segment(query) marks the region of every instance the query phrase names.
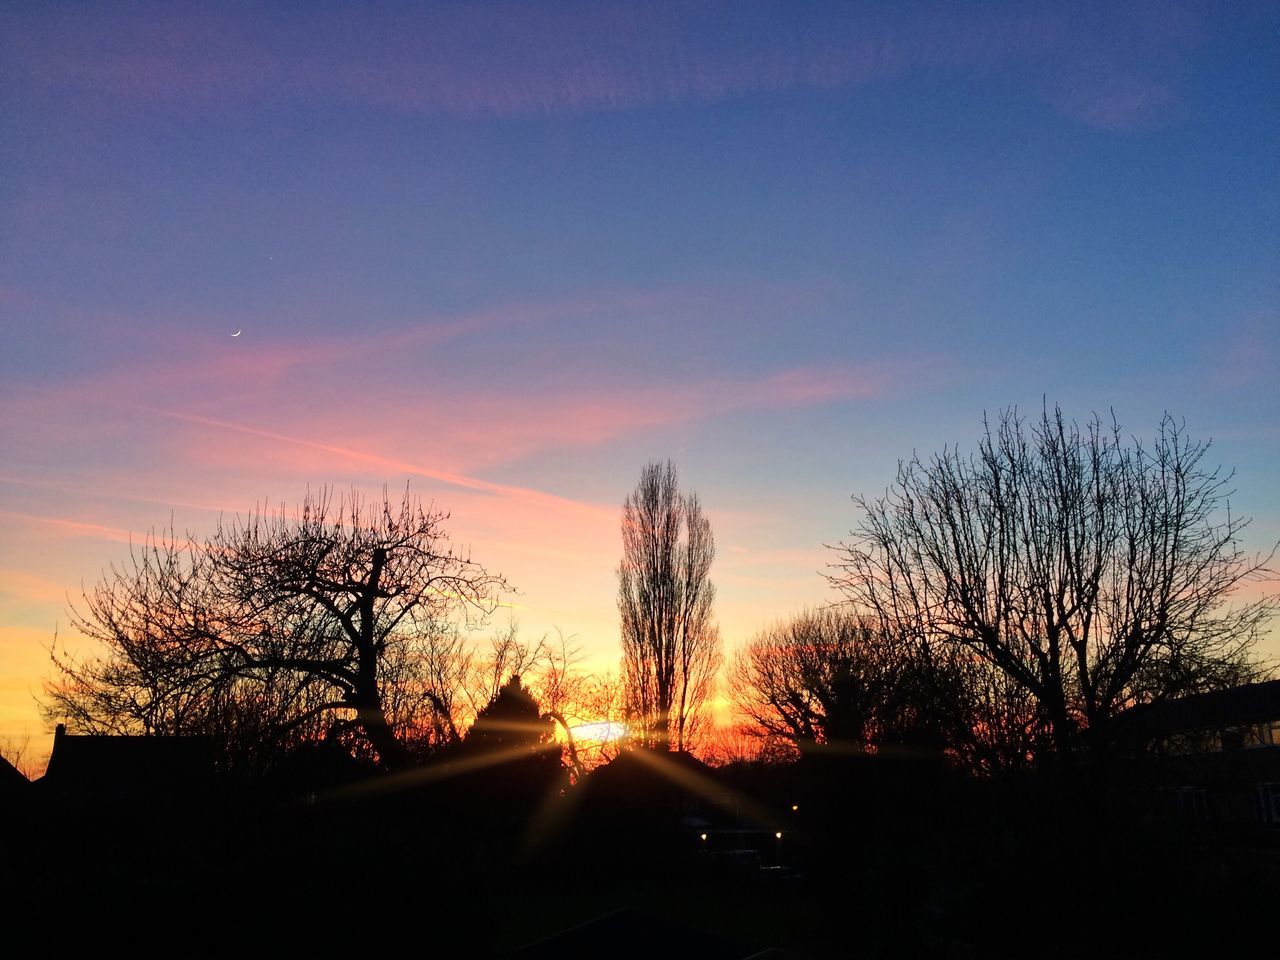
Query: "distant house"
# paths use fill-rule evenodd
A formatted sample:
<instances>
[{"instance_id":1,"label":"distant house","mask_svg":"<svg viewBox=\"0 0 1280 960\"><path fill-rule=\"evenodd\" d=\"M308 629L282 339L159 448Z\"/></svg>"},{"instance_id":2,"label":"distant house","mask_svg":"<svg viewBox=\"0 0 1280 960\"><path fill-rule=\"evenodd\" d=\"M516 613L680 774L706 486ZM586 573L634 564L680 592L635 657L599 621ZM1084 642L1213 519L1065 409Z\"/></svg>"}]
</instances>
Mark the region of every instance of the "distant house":
<instances>
[{"instance_id":1,"label":"distant house","mask_svg":"<svg viewBox=\"0 0 1280 960\"><path fill-rule=\"evenodd\" d=\"M1136 707L1116 718L1113 737L1135 763L1130 773L1138 787L1157 796L1164 811L1179 817L1208 822L1280 826L1280 681L1268 681Z\"/></svg>"},{"instance_id":2,"label":"distant house","mask_svg":"<svg viewBox=\"0 0 1280 960\"><path fill-rule=\"evenodd\" d=\"M672 825L684 818L709 815L727 791L714 770L688 752L667 752L636 748L622 751L614 760L592 772L582 783L586 804L606 810L612 818L640 820Z\"/></svg>"},{"instance_id":3,"label":"distant house","mask_svg":"<svg viewBox=\"0 0 1280 960\"><path fill-rule=\"evenodd\" d=\"M56 727L54 744L45 775L36 783L44 794L73 800L122 801L144 796L170 796L192 794L207 788L211 784L214 773L214 753L211 738L196 736L171 737L155 736L72 735L60 724Z\"/></svg>"},{"instance_id":4,"label":"distant house","mask_svg":"<svg viewBox=\"0 0 1280 960\"><path fill-rule=\"evenodd\" d=\"M718 866L744 873L755 873L764 864L778 864L782 853L783 813L731 784L720 770L711 768L688 752L669 752L635 748L622 751L616 759L590 773L581 784L580 827L606 831L612 845L631 843L650 855L660 850L696 857L705 865Z\"/></svg>"},{"instance_id":5,"label":"distant house","mask_svg":"<svg viewBox=\"0 0 1280 960\"><path fill-rule=\"evenodd\" d=\"M1118 726L1128 738L1141 738L1151 747L1166 755L1202 754L1244 749L1280 746L1280 679L1159 702L1134 708L1123 715Z\"/></svg>"}]
</instances>

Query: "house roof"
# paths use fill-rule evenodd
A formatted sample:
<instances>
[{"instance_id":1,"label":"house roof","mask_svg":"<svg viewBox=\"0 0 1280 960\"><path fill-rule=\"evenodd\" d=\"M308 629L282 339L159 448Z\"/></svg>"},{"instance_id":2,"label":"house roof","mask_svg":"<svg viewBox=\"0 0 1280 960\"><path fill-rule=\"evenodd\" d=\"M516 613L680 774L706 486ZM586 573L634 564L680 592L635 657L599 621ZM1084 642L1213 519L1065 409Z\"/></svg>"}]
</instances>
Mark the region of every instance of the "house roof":
<instances>
[{"instance_id":1,"label":"house roof","mask_svg":"<svg viewBox=\"0 0 1280 960\"><path fill-rule=\"evenodd\" d=\"M1114 722L1114 729L1121 735L1144 737L1159 737L1184 732L1280 721L1280 680L1273 680L1154 703L1133 708L1118 716Z\"/></svg>"},{"instance_id":2,"label":"house roof","mask_svg":"<svg viewBox=\"0 0 1280 960\"><path fill-rule=\"evenodd\" d=\"M68 734L60 723L55 733L54 746L42 784L69 791L112 791L153 788L165 784L173 785L188 784L207 778L213 773L213 745L209 737L195 736L171 737L155 736L76 735Z\"/></svg>"},{"instance_id":3,"label":"house roof","mask_svg":"<svg viewBox=\"0 0 1280 960\"><path fill-rule=\"evenodd\" d=\"M0 756L0 791L6 795L23 790L30 786L30 781L4 757Z\"/></svg>"},{"instance_id":4,"label":"house roof","mask_svg":"<svg viewBox=\"0 0 1280 960\"><path fill-rule=\"evenodd\" d=\"M717 779L716 772L688 752L660 751L637 747L624 750L609 763L593 771L585 782L594 794L615 794L639 802L651 801L655 796L675 796L700 793L705 785Z\"/></svg>"}]
</instances>

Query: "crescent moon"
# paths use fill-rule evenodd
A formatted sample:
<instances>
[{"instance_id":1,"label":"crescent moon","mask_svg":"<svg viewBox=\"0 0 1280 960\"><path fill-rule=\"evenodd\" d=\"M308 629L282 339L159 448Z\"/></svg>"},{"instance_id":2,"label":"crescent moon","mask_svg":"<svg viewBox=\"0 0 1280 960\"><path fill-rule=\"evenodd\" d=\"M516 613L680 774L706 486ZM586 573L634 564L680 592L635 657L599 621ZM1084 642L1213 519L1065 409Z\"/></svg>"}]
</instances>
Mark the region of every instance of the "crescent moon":
<instances>
[{"instance_id":1,"label":"crescent moon","mask_svg":"<svg viewBox=\"0 0 1280 960\"><path fill-rule=\"evenodd\" d=\"M235 333L231 334L232 337L237 337L241 335L242 331L242 330L238 329Z\"/></svg>"}]
</instances>

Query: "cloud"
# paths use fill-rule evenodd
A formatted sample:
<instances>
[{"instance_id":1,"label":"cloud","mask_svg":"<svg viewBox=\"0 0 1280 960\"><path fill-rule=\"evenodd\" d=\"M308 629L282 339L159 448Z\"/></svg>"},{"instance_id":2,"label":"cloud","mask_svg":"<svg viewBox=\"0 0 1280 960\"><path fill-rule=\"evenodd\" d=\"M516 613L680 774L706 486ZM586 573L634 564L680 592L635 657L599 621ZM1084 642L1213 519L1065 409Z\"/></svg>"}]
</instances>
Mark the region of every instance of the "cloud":
<instances>
[{"instance_id":1,"label":"cloud","mask_svg":"<svg viewBox=\"0 0 1280 960\"><path fill-rule=\"evenodd\" d=\"M1156 125L1174 113L1180 100L1180 89L1186 56L1207 38L1200 14L1189 5L1137 3L1125 6L1084 8L1068 35L1077 41L1072 50L1059 52L1046 94L1066 112L1084 123L1107 131L1123 133L1137 131Z\"/></svg>"},{"instance_id":2,"label":"cloud","mask_svg":"<svg viewBox=\"0 0 1280 960\"><path fill-rule=\"evenodd\" d=\"M244 424L156 408L138 408L156 415L223 431L245 434L267 440L279 445L300 447L326 454L340 461L356 461L392 473L395 477L418 476L465 489L543 505L575 508L580 506L572 501L525 487L496 483L454 472L436 469L425 465L361 450L258 428Z\"/></svg>"},{"instance_id":3,"label":"cloud","mask_svg":"<svg viewBox=\"0 0 1280 960\"><path fill-rule=\"evenodd\" d=\"M463 313L391 314L363 303L289 303L246 311L89 310L50 303L37 323L43 336L54 330L57 339L68 344L67 357L83 357L89 371L80 373L72 362L51 371L38 368L15 376L9 385L47 384L51 377L74 375L77 389L85 395L140 399L179 392L190 397L211 396L221 404L229 386L238 393L276 387L291 376L309 378L341 368L383 367L405 357L420 358L452 341L471 339L499 342L517 330L536 331L551 324L598 321L601 316L634 315L699 302L697 295L677 288L654 291L603 290L547 301L502 302ZM371 312L383 318L373 325L362 319Z\"/></svg>"},{"instance_id":4,"label":"cloud","mask_svg":"<svg viewBox=\"0 0 1280 960\"><path fill-rule=\"evenodd\" d=\"M236 507L205 502L196 502L186 499L166 499L144 496L96 487L81 483L70 483L53 480L37 480L5 476L0 476L0 484L10 484L56 494L60 497L78 502L86 499L103 498L174 508L178 507L216 513L234 513Z\"/></svg>"},{"instance_id":5,"label":"cloud","mask_svg":"<svg viewBox=\"0 0 1280 960\"><path fill-rule=\"evenodd\" d=\"M1192 8L1168 4L1113 11L1109 5L1071 7L1020 5L978 12L928 4L892 13L840 3L703 2L680 3L580 2L439 4L400 10L382 8L308 9L305 18L177 4L145 13L113 7L84 10L9 10L0 20L9 83L47 93L71 90L117 109L134 105L197 109L328 103L408 113L516 117L622 109L674 103L709 103L764 90L848 88L923 70L971 70L1010 65L1032 79L1061 74L1074 92L1046 91L1082 120L1114 128L1129 125L1172 95L1162 81L1199 23ZM1101 66L1104 76L1123 66L1136 81L1102 92L1082 82Z\"/></svg>"},{"instance_id":6,"label":"cloud","mask_svg":"<svg viewBox=\"0 0 1280 960\"><path fill-rule=\"evenodd\" d=\"M255 329L233 340L224 331L244 323L230 316L189 317L166 327L159 318L81 315L74 324L86 329L115 329L114 344L130 359L122 364L88 350L99 370L52 385L12 384L0 394L0 411L9 425L9 444L33 464L7 474L20 480L57 479L43 464L88 462L162 475L178 464L212 470L278 465L294 475L323 476L336 468L358 467L389 478L415 476L480 493L536 500L551 495L481 479L480 474L546 451L597 448L629 436L752 410L787 410L872 397L905 382L919 382L937 364L925 358L852 366L818 362L753 373L734 371L729 357L720 370L674 368L666 351L642 356L672 323L684 336L709 310L704 292L676 290L652 292L606 291L561 301L510 304L462 315L425 317L382 329L306 335ZM545 356L536 356L537 344L563 344Z\"/></svg>"},{"instance_id":7,"label":"cloud","mask_svg":"<svg viewBox=\"0 0 1280 960\"><path fill-rule=\"evenodd\" d=\"M139 537L131 531L115 527L76 520L70 518L35 515L0 509L0 517L26 524L33 524L50 528L63 535L96 539L103 539L115 542L128 543L134 542Z\"/></svg>"},{"instance_id":8,"label":"cloud","mask_svg":"<svg viewBox=\"0 0 1280 960\"><path fill-rule=\"evenodd\" d=\"M1177 96L1168 86L1144 77L1124 77L1105 85L1091 82L1078 89L1065 91L1063 99L1067 110L1089 125L1113 132L1130 132L1138 130L1155 121L1177 102Z\"/></svg>"},{"instance_id":9,"label":"cloud","mask_svg":"<svg viewBox=\"0 0 1280 960\"><path fill-rule=\"evenodd\" d=\"M19 600L57 604L64 603L67 599L68 593L65 585L46 578L36 576L22 570L0 568L0 593Z\"/></svg>"},{"instance_id":10,"label":"cloud","mask_svg":"<svg viewBox=\"0 0 1280 960\"><path fill-rule=\"evenodd\" d=\"M553 494L481 479L475 472L512 465L540 452L598 447L641 433L748 411L794 409L875 396L903 378L901 369L925 364L886 365L879 368L797 367L759 376L721 375L683 382L652 383L637 381L592 385L567 384L553 390L475 388L464 393L422 386L409 401L404 395L383 403L376 393L365 393L356 410L318 408L303 402L274 417L275 429L265 427L261 410L237 419L145 404L133 405L138 412L201 428L182 434L174 453L214 466L241 467L278 463L296 473L323 474L350 464L372 469L389 478L413 476L480 493L551 505ZM254 438L260 443L231 442L231 435Z\"/></svg>"}]
</instances>

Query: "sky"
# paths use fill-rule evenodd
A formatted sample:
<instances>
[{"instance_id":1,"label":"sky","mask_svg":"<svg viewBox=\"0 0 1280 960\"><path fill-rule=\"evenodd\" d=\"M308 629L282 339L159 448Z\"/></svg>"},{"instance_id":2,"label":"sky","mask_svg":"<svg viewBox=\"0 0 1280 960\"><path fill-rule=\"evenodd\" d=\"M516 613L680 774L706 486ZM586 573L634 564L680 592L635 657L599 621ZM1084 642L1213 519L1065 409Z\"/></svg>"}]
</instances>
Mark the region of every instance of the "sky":
<instances>
[{"instance_id":1,"label":"sky","mask_svg":"<svg viewBox=\"0 0 1280 960\"><path fill-rule=\"evenodd\" d=\"M822 574L858 516L851 496L884 492L900 459L978 441L984 412L1058 404L1076 420L1113 411L1127 433L1148 438L1167 410L1234 475L1232 512L1252 517L1244 545L1264 552L1280 538L1275 476L1280 466L1280 3L988 4L908 3L4 4L0 19L0 743L28 738L34 755L52 742L37 708L51 641L79 650L67 609L153 528L201 532L260 503L295 504L310 488L409 491L449 513L450 536L518 588L503 611L529 640L557 630L577 638L594 670L616 665L620 505L648 461L670 458L701 500L716 537L717 618L729 649L773 621L835 599Z\"/></svg>"}]
</instances>

